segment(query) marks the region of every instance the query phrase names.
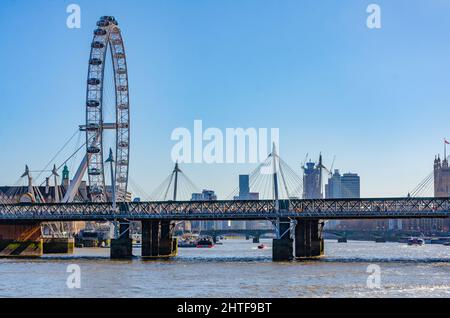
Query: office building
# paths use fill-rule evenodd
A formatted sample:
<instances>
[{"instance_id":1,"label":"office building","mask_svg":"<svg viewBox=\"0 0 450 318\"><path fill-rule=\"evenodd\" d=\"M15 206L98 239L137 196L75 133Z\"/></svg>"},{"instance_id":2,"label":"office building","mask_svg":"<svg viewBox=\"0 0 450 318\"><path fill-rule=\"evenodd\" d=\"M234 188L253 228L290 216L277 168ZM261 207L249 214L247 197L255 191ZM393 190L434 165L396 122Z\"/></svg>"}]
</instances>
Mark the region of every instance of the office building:
<instances>
[{"instance_id":1,"label":"office building","mask_svg":"<svg viewBox=\"0 0 450 318\"><path fill-rule=\"evenodd\" d=\"M207 230L216 229L221 229L221 222L211 221L193 221L191 224L191 229L195 231ZM216 201L217 197L214 191L205 189L200 193L192 193L191 200L192 201Z\"/></svg>"},{"instance_id":2,"label":"office building","mask_svg":"<svg viewBox=\"0 0 450 318\"><path fill-rule=\"evenodd\" d=\"M301 168L304 170L303 177L303 199L318 199L323 198L322 189L321 190L322 184L322 155L319 158L319 163L316 165L315 163L310 161L306 163L307 164Z\"/></svg>"}]
</instances>

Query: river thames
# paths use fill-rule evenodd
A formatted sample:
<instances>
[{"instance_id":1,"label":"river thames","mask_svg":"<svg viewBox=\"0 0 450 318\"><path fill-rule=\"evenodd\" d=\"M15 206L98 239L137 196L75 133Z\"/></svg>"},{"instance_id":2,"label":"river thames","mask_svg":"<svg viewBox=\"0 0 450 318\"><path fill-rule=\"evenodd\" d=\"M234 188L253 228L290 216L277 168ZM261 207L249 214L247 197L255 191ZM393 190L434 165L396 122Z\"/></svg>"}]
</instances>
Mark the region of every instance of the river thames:
<instances>
[{"instance_id":1,"label":"river thames","mask_svg":"<svg viewBox=\"0 0 450 318\"><path fill-rule=\"evenodd\" d=\"M242 297L246 298L269 297L450 297L450 247L441 245L408 246L400 243L349 242L345 244L327 240L325 246L325 257L316 261L275 263L271 261L271 240L260 240L269 247L260 251L251 241L229 239L211 249L181 248L177 257L171 260L159 261L144 261L139 258L140 249L134 249L135 259L128 261L113 261L108 258L109 249L76 249L75 255L65 256L46 255L40 259L0 259L0 297ZM81 272L81 288L69 289L66 284L68 276L67 267L72 264L79 265ZM369 275L367 269L372 263L379 266L381 279L379 288L369 288L367 283Z\"/></svg>"}]
</instances>

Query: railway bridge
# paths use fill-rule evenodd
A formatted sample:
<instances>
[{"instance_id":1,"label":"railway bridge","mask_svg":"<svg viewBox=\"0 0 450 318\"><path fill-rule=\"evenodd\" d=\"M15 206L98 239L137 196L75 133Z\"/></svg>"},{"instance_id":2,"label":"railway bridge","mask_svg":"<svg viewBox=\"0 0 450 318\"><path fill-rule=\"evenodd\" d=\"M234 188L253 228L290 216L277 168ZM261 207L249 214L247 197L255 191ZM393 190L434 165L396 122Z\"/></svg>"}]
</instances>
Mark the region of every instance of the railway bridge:
<instances>
[{"instance_id":1,"label":"railway bridge","mask_svg":"<svg viewBox=\"0 0 450 318\"><path fill-rule=\"evenodd\" d=\"M405 198L327 199L260 200L188 201L127 202L107 203L66 203L44 204L32 203L0 204L0 256L42 256L42 237L40 231L40 222L85 221L111 221L118 225L118 234L111 242L111 258L132 258L132 242L128 234L130 222L137 221L142 222L142 258L156 258L176 256L176 241L173 237L175 221L196 220L269 220L274 226L276 237L273 241L273 260L287 260L318 257L324 254L323 226L324 220L337 219L377 219L450 218L450 198ZM5 233L9 233L9 237L3 237Z\"/></svg>"}]
</instances>

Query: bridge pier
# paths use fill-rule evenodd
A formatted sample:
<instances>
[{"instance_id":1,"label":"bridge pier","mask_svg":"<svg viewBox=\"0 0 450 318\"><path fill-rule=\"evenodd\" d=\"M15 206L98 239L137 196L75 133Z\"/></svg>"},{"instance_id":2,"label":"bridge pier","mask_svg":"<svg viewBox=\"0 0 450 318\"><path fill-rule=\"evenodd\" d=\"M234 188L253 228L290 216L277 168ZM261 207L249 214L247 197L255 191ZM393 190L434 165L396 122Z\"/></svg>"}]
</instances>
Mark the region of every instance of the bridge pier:
<instances>
[{"instance_id":1,"label":"bridge pier","mask_svg":"<svg viewBox=\"0 0 450 318\"><path fill-rule=\"evenodd\" d=\"M110 254L111 259L131 259L133 255L132 254L132 240L129 235L129 223L127 223L122 220L119 226L119 238L115 239L111 239Z\"/></svg>"},{"instance_id":2,"label":"bridge pier","mask_svg":"<svg viewBox=\"0 0 450 318\"><path fill-rule=\"evenodd\" d=\"M73 254L74 250L75 241L74 238L44 238L43 241L43 253L46 254Z\"/></svg>"},{"instance_id":3,"label":"bridge pier","mask_svg":"<svg viewBox=\"0 0 450 318\"><path fill-rule=\"evenodd\" d=\"M316 219L310 220L301 219L297 219L297 223L295 227L295 258L297 259L318 257L323 255L324 253L323 225L324 225L322 221Z\"/></svg>"},{"instance_id":4,"label":"bridge pier","mask_svg":"<svg viewBox=\"0 0 450 318\"><path fill-rule=\"evenodd\" d=\"M293 259L293 241L290 237L290 226L289 219L281 219L280 222L280 232L281 238L277 239L273 239L272 253L272 257L273 261L289 261Z\"/></svg>"},{"instance_id":5,"label":"bridge pier","mask_svg":"<svg viewBox=\"0 0 450 318\"><path fill-rule=\"evenodd\" d=\"M41 226L40 222L32 221L22 222L18 221L10 222L0 222L0 257L39 257L43 255L43 243L42 239Z\"/></svg>"},{"instance_id":6,"label":"bridge pier","mask_svg":"<svg viewBox=\"0 0 450 318\"><path fill-rule=\"evenodd\" d=\"M142 221L142 258L163 258L172 257L177 255L177 248L178 244L177 239L173 239L174 222L168 220L152 220L148 221Z\"/></svg>"},{"instance_id":7,"label":"bridge pier","mask_svg":"<svg viewBox=\"0 0 450 318\"><path fill-rule=\"evenodd\" d=\"M253 239L253 243L260 243L260 237L258 236L254 236Z\"/></svg>"}]
</instances>

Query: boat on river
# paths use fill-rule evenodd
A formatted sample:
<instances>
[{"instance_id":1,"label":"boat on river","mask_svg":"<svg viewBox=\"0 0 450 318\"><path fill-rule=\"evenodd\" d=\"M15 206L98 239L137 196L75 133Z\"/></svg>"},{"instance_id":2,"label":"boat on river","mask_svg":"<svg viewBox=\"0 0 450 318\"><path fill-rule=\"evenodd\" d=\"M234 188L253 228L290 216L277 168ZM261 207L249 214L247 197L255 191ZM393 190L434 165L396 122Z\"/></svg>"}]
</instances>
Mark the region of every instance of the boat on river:
<instances>
[{"instance_id":1,"label":"boat on river","mask_svg":"<svg viewBox=\"0 0 450 318\"><path fill-rule=\"evenodd\" d=\"M415 238L411 237L408 241L408 245L412 246L413 245L421 246L425 244L425 241L421 238L413 237Z\"/></svg>"},{"instance_id":2,"label":"boat on river","mask_svg":"<svg viewBox=\"0 0 450 318\"><path fill-rule=\"evenodd\" d=\"M213 239L207 238L205 237L198 240L196 246L198 248L211 248L215 245L214 244L212 240Z\"/></svg>"}]
</instances>

